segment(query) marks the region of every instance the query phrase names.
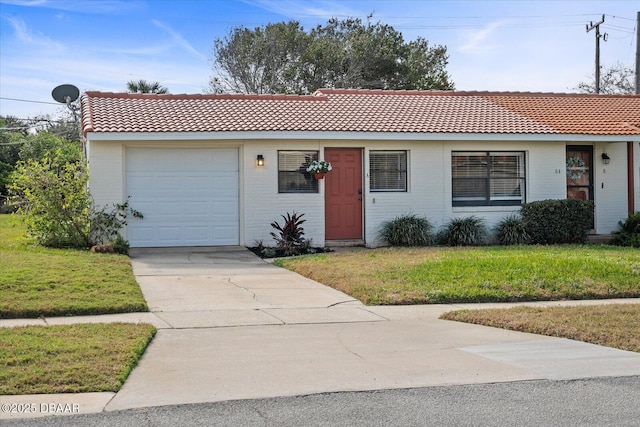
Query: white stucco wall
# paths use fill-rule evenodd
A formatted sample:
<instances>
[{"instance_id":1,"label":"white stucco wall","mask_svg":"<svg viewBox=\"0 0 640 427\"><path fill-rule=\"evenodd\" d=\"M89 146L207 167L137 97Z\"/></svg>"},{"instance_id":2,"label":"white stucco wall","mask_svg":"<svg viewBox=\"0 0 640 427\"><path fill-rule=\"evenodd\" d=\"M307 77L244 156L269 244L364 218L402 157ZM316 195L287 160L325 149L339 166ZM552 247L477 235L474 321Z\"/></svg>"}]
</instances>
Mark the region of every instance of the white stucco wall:
<instances>
[{"instance_id":1,"label":"white stucco wall","mask_svg":"<svg viewBox=\"0 0 640 427\"><path fill-rule=\"evenodd\" d=\"M252 246L261 239L265 245L273 244L270 222L283 220L280 215L293 212L304 213L306 238L312 238L315 246L324 246L324 181L319 181L319 193L278 193L277 150L318 150L322 159L325 147L363 148L364 193L363 197L364 225L364 237L369 247L381 244L377 237L382 223L399 215L410 213L427 217L437 229L452 218L473 215L484 217L489 229L507 215L518 211L520 207L451 207L451 151L524 151L526 155L526 202L547 199L561 199L566 197L566 143L562 141L489 141L475 142L453 141L430 141L294 139L165 140L161 141L92 140L90 134L88 143L91 192L97 205L108 205L126 200L125 177L126 147L198 147L238 147L240 163L239 204L240 245ZM596 143L594 147L594 174L597 233L610 233L627 214L626 143ZM371 192L369 185L369 154L370 150L408 150L408 192ZM640 150L635 142L636 196L636 209L640 208ZM611 164L604 166L600 158L604 150L611 156ZM255 166L258 153L264 156L265 166ZM586 143L572 143L572 145L590 145Z\"/></svg>"},{"instance_id":2,"label":"white stucco wall","mask_svg":"<svg viewBox=\"0 0 640 427\"><path fill-rule=\"evenodd\" d=\"M411 213L428 218L435 228L439 229L451 219L475 215L483 218L489 230L506 216L519 211L519 207L509 206L493 206L453 207L451 197L451 155L453 151L524 151L526 159L526 200L531 201L566 197L565 160L565 144L556 142L519 142L515 141L493 142L435 141L417 141L409 143L388 142L384 143L366 143L370 149L407 149L409 153L409 191L405 193L372 193L367 190L365 212L366 240L369 245L375 246L381 244L377 237L382 223L403 214ZM368 149L364 159L368 162ZM369 171L367 162L365 170Z\"/></svg>"},{"instance_id":3,"label":"white stucco wall","mask_svg":"<svg viewBox=\"0 0 640 427\"><path fill-rule=\"evenodd\" d=\"M248 246L253 246L256 241L262 241L267 246L273 246L274 241L270 234L274 229L270 226L271 222L276 221L283 225L282 215L295 212L303 214L306 221L303 225L306 239L312 238L314 246L324 246L324 181L319 181L319 193L278 193L278 150L311 150L320 151L321 159L323 148L318 141L305 140L289 141L262 140L258 142L244 141L244 161L245 180L242 191L244 203L244 211L243 216L245 225L244 234L241 239ZM264 166L260 167L256 166L256 159L259 154L264 156Z\"/></svg>"},{"instance_id":4,"label":"white stucco wall","mask_svg":"<svg viewBox=\"0 0 640 427\"><path fill-rule=\"evenodd\" d=\"M89 185L92 197L97 206L110 205L123 202L124 182L124 170L125 154L123 146L120 142L104 141L92 141L88 143L89 163Z\"/></svg>"},{"instance_id":5,"label":"white stucco wall","mask_svg":"<svg viewBox=\"0 0 640 427\"><path fill-rule=\"evenodd\" d=\"M628 213L627 168L627 161L626 157L627 147L625 143L601 143L594 146L594 154L595 229L597 234L608 234L618 229L618 222L627 217ZM603 151L609 155L611 161L607 166L602 163L602 155Z\"/></svg>"}]
</instances>

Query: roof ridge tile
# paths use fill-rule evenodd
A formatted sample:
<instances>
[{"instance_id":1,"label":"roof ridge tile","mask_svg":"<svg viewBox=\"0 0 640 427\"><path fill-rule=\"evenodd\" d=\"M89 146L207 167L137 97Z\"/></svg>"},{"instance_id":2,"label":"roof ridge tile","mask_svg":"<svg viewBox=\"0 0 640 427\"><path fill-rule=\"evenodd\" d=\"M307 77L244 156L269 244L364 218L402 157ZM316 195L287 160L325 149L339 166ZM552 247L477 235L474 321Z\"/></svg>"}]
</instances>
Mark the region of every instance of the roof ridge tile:
<instances>
[{"instance_id":1,"label":"roof ridge tile","mask_svg":"<svg viewBox=\"0 0 640 427\"><path fill-rule=\"evenodd\" d=\"M93 98L126 99L145 99L168 100L180 100L203 99L219 100L222 99L243 99L266 100L310 100L314 101L326 98L325 96L306 95L294 94L185 94L163 94L141 93L115 92L85 91L86 95Z\"/></svg>"}]
</instances>

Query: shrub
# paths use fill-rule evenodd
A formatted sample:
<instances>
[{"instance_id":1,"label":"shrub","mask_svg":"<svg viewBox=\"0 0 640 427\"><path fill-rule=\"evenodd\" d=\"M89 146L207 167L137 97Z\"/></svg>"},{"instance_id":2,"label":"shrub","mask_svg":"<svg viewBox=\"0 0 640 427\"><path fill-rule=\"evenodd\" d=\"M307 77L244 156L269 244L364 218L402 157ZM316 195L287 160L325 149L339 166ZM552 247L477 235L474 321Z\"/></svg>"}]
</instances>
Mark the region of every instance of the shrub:
<instances>
[{"instance_id":1,"label":"shrub","mask_svg":"<svg viewBox=\"0 0 640 427\"><path fill-rule=\"evenodd\" d=\"M11 207L3 205L8 201L8 188L11 181L11 175L20 160L25 161L29 160L40 161L46 158L54 164L60 165L71 162L77 162L81 160L82 153L80 144L57 136L45 131L39 132L34 135L26 133L25 123L10 117L0 118L0 127L13 128L21 128L25 130L18 132L0 132L0 212L6 212L11 211Z\"/></svg>"},{"instance_id":2,"label":"shrub","mask_svg":"<svg viewBox=\"0 0 640 427\"><path fill-rule=\"evenodd\" d=\"M46 158L41 161L29 159L18 163L9 186L10 201L24 216L29 234L41 245L55 247L87 248L93 245L88 236L90 219L89 214L90 198L86 189L88 178L86 163L80 162L58 164Z\"/></svg>"},{"instance_id":3,"label":"shrub","mask_svg":"<svg viewBox=\"0 0 640 427\"><path fill-rule=\"evenodd\" d=\"M125 239L119 234L117 234L117 236L111 242L113 246L114 252L120 254L124 255L128 255L130 247L129 242Z\"/></svg>"},{"instance_id":4,"label":"shrub","mask_svg":"<svg viewBox=\"0 0 640 427\"><path fill-rule=\"evenodd\" d=\"M517 215L513 214L501 220L496 227L496 232L498 240L501 245L518 245L527 244L529 240L529 236L525 228L522 218Z\"/></svg>"},{"instance_id":5,"label":"shrub","mask_svg":"<svg viewBox=\"0 0 640 427\"><path fill-rule=\"evenodd\" d=\"M380 237L386 241L390 246L425 246L430 245L433 241L433 237L432 233L433 227L431 223L425 218L419 217L413 214L407 214L383 223L380 233Z\"/></svg>"},{"instance_id":6,"label":"shrub","mask_svg":"<svg viewBox=\"0 0 640 427\"><path fill-rule=\"evenodd\" d=\"M592 202L570 199L561 200L546 200L527 203L522 206L521 213L526 231L530 237L530 242L534 244L584 243L587 239L587 233L593 226L593 219L594 207Z\"/></svg>"},{"instance_id":7,"label":"shrub","mask_svg":"<svg viewBox=\"0 0 640 427\"><path fill-rule=\"evenodd\" d=\"M126 223L126 216L130 211L134 216L143 217L140 213L130 209L127 202L123 204L116 204L110 212L106 207L98 209L94 206L87 188L88 174L86 165L83 161L62 163L45 158L40 161L31 159L19 162L12 176L12 180L9 189L11 195L10 202L23 215L29 234L41 245L51 247L89 248L93 246L116 241L119 235L119 231Z\"/></svg>"},{"instance_id":8,"label":"shrub","mask_svg":"<svg viewBox=\"0 0 640 427\"><path fill-rule=\"evenodd\" d=\"M278 222L272 222L271 226L278 231L278 233L272 232L270 234L276 241L276 247L283 250L285 256L298 255L305 252L307 245L304 238L304 230L301 225L307 220L300 219L305 215L293 212L293 214L281 215L284 220L282 227Z\"/></svg>"},{"instance_id":9,"label":"shrub","mask_svg":"<svg viewBox=\"0 0 640 427\"><path fill-rule=\"evenodd\" d=\"M452 246L473 246L482 244L486 236L486 228L482 219L474 216L463 218L455 218L449 221L442 233L442 237L443 243Z\"/></svg>"},{"instance_id":10,"label":"shrub","mask_svg":"<svg viewBox=\"0 0 640 427\"><path fill-rule=\"evenodd\" d=\"M640 212L635 212L637 213L630 214L624 222L621 221L618 223L619 227L617 231L613 233L613 238L611 243L615 245L622 246L640 247Z\"/></svg>"},{"instance_id":11,"label":"shrub","mask_svg":"<svg viewBox=\"0 0 640 427\"><path fill-rule=\"evenodd\" d=\"M142 219L143 215L139 212L129 207L129 198L124 204L114 204L110 211L107 211L107 205L99 209L94 206L91 206L89 222L89 239L92 244L113 243L118 246L123 246L126 242L126 252L121 253L128 253L129 245L127 241L123 239L119 232L127 223L126 219L129 212L135 217Z\"/></svg>"}]
</instances>

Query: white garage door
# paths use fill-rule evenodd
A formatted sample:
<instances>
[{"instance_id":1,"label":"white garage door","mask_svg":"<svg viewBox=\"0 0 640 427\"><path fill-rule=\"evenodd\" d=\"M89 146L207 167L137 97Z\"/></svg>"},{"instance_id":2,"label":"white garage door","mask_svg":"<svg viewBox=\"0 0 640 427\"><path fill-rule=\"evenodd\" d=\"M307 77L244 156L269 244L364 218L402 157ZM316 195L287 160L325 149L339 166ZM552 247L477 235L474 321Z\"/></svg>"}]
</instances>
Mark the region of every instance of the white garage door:
<instances>
[{"instance_id":1,"label":"white garage door","mask_svg":"<svg viewBox=\"0 0 640 427\"><path fill-rule=\"evenodd\" d=\"M128 148L126 159L126 191L130 198L130 207L140 212L144 218L128 218L127 237L132 247L202 246L239 245L238 149L168 149Z\"/></svg>"}]
</instances>

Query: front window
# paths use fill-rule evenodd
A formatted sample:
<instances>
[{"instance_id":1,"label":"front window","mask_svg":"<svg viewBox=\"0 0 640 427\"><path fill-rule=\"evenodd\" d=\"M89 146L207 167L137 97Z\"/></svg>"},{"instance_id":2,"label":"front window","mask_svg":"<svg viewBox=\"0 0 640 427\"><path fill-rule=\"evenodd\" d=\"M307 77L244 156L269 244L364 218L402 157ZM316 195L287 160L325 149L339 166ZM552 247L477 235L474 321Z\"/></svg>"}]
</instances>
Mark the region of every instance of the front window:
<instances>
[{"instance_id":1,"label":"front window","mask_svg":"<svg viewBox=\"0 0 640 427\"><path fill-rule=\"evenodd\" d=\"M318 182L306 169L313 160L318 160L318 151L278 151L278 189L279 193L318 193Z\"/></svg>"},{"instance_id":2,"label":"front window","mask_svg":"<svg viewBox=\"0 0 640 427\"><path fill-rule=\"evenodd\" d=\"M370 191L407 192L407 151L370 151Z\"/></svg>"},{"instance_id":3,"label":"front window","mask_svg":"<svg viewBox=\"0 0 640 427\"><path fill-rule=\"evenodd\" d=\"M452 152L452 200L453 206L493 206L520 205L525 202L525 152Z\"/></svg>"}]
</instances>

